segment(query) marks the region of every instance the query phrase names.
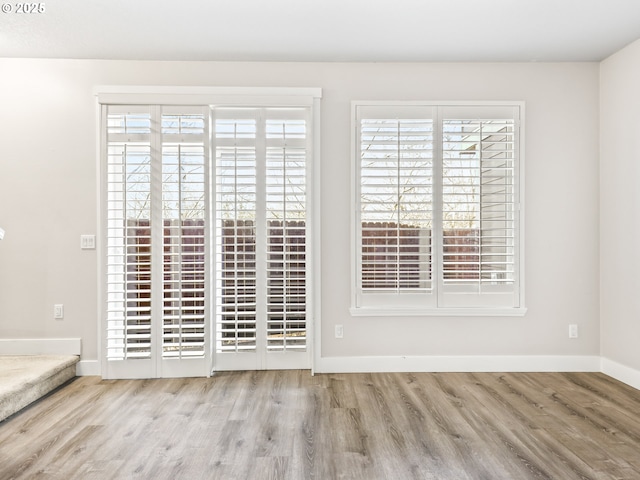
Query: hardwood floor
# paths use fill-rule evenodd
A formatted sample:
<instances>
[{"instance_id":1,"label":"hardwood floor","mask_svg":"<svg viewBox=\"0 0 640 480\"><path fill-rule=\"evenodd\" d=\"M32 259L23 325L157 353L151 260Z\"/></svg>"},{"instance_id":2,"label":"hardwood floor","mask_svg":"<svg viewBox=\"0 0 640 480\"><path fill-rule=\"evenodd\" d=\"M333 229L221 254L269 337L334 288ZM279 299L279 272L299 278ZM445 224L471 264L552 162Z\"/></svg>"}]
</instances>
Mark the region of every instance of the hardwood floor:
<instances>
[{"instance_id":1,"label":"hardwood floor","mask_svg":"<svg viewBox=\"0 0 640 480\"><path fill-rule=\"evenodd\" d=\"M210 379L103 381L96 377L81 377L0 424L0 479L296 479L436 479L441 480L494 479L640 479L640 392L601 374L585 373L464 373L338 374L310 376L308 371L221 373Z\"/></svg>"}]
</instances>

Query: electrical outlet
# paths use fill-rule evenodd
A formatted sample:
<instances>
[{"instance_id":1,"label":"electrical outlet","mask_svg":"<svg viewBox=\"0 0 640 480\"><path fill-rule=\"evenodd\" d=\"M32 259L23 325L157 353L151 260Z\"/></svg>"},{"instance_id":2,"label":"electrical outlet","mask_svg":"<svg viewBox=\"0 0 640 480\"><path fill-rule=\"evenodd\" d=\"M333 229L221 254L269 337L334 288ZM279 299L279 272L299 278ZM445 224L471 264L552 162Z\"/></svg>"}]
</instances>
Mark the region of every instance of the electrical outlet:
<instances>
[{"instance_id":1,"label":"electrical outlet","mask_svg":"<svg viewBox=\"0 0 640 480\"><path fill-rule=\"evenodd\" d=\"M64 317L64 306L61 304L55 304L54 307L54 319L63 319Z\"/></svg>"},{"instance_id":2,"label":"electrical outlet","mask_svg":"<svg viewBox=\"0 0 640 480\"><path fill-rule=\"evenodd\" d=\"M339 324L341 325L335 325L335 338L343 338L344 331L343 330L343 325Z\"/></svg>"},{"instance_id":3,"label":"electrical outlet","mask_svg":"<svg viewBox=\"0 0 640 480\"><path fill-rule=\"evenodd\" d=\"M573 339L578 338L578 325L576 324L570 324L569 327L569 338Z\"/></svg>"}]
</instances>

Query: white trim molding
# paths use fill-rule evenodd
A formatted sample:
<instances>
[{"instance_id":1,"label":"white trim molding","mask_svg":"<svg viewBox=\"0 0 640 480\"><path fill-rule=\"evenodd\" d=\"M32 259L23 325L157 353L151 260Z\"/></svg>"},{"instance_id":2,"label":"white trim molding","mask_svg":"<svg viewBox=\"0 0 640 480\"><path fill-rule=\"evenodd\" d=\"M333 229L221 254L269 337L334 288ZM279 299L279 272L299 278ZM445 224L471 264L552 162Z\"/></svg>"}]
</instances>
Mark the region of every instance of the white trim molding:
<instances>
[{"instance_id":1,"label":"white trim molding","mask_svg":"<svg viewBox=\"0 0 640 480\"><path fill-rule=\"evenodd\" d=\"M97 360L80 360L76 365L76 376L101 376L101 363Z\"/></svg>"},{"instance_id":2,"label":"white trim molding","mask_svg":"<svg viewBox=\"0 0 640 480\"><path fill-rule=\"evenodd\" d=\"M630 386L639 390L640 390L640 371L619 363L607 358L603 357L601 359L601 367L600 371L604 374L609 376Z\"/></svg>"},{"instance_id":3,"label":"white trim molding","mask_svg":"<svg viewBox=\"0 0 640 480\"><path fill-rule=\"evenodd\" d=\"M0 354L5 355L81 355L81 338L45 338L43 339L0 339Z\"/></svg>"},{"instance_id":4,"label":"white trim molding","mask_svg":"<svg viewBox=\"0 0 640 480\"><path fill-rule=\"evenodd\" d=\"M498 317L524 317L527 311L526 307L509 308L505 307L485 308L454 308L450 307L438 308L393 308L363 307L359 308L351 307L349 311L352 317L401 317L418 316L422 317L427 316L454 317Z\"/></svg>"},{"instance_id":5,"label":"white trim molding","mask_svg":"<svg viewBox=\"0 0 640 480\"><path fill-rule=\"evenodd\" d=\"M375 357L371 356L349 357L323 357L317 360L315 373L357 373L380 372L600 372L600 356L595 356L530 355L466 356L385 356Z\"/></svg>"},{"instance_id":6,"label":"white trim molding","mask_svg":"<svg viewBox=\"0 0 640 480\"><path fill-rule=\"evenodd\" d=\"M100 85L94 87L93 92L100 104L117 104L138 105L151 104L174 105L214 105L219 104L239 106L241 105L260 106L310 105L316 100L322 98L322 89L318 87L246 87L164 86L114 85Z\"/></svg>"},{"instance_id":7,"label":"white trim molding","mask_svg":"<svg viewBox=\"0 0 640 480\"><path fill-rule=\"evenodd\" d=\"M0 355L72 355L81 356L81 338L41 338L39 339L0 339ZM80 360L76 365L76 376L101 376L100 362L96 360Z\"/></svg>"},{"instance_id":8,"label":"white trim molding","mask_svg":"<svg viewBox=\"0 0 640 480\"><path fill-rule=\"evenodd\" d=\"M541 356L531 355L529 356L403 356L381 357L324 357L316 359L314 373L361 373L384 372L527 372L599 372L640 390L640 371L626 366L609 359L594 355L590 356ZM101 376L100 362L96 360L81 360L76 367L78 376Z\"/></svg>"}]
</instances>

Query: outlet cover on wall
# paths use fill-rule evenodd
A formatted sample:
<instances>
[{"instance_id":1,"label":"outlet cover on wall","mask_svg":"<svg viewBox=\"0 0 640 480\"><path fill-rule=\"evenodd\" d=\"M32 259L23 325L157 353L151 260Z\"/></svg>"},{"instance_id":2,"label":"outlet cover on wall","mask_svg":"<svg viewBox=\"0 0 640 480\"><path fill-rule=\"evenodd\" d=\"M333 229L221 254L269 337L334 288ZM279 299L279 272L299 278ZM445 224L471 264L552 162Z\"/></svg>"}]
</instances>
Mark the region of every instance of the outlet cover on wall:
<instances>
[{"instance_id":1,"label":"outlet cover on wall","mask_svg":"<svg viewBox=\"0 0 640 480\"><path fill-rule=\"evenodd\" d=\"M578 325L576 324L570 324L569 327L569 338L573 339L578 338Z\"/></svg>"}]
</instances>

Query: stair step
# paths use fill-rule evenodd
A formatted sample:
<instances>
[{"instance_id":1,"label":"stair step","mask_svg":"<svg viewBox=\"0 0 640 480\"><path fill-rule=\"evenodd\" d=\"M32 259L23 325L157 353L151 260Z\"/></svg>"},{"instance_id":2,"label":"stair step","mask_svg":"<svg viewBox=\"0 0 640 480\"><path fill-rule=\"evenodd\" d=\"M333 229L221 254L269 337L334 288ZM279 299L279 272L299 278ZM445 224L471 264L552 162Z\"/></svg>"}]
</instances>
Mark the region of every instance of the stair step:
<instances>
[{"instance_id":1,"label":"stair step","mask_svg":"<svg viewBox=\"0 0 640 480\"><path fill-rule=\"evenodd\" d=\"M73 355L0 355L0 422L12 415L66 382L76 376L76 366L80 357Z\"/></svg>"}]
</instances>

